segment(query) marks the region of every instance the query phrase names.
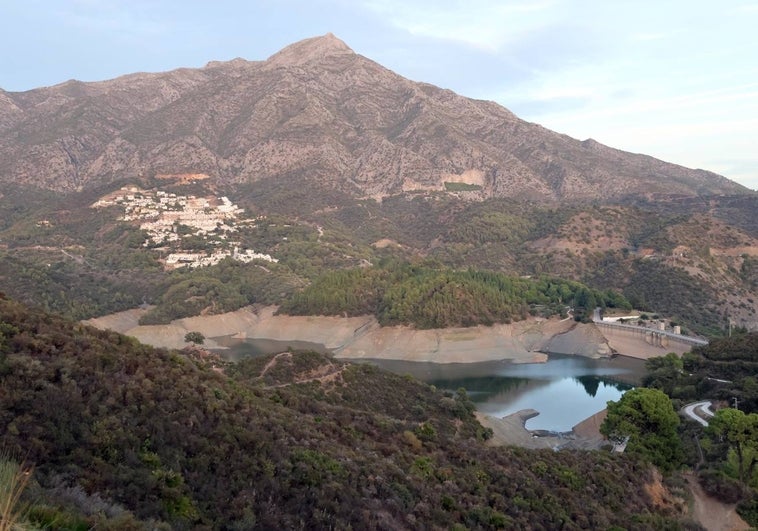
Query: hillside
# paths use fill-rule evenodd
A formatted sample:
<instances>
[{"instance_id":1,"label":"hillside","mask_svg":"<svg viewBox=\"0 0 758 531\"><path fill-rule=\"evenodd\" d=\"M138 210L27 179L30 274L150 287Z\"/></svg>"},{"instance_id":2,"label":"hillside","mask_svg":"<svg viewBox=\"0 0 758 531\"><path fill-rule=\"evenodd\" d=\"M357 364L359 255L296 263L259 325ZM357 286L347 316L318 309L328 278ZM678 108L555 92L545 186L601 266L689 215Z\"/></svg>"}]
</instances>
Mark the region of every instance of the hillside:
<instances>
[{"instance_id":1,"label":"hillside","mask_svg":"<svg viewBox=\"0 0 758 531\"><path fill-rule=\"evenodd\" d=\"M0 231L0 290L26 302L82 319L137 307L143 303L158 304L151 322L167 322L173 318L226 312L250 304L292 304L298 293L327 273L353 268L384 267L393 263L412 263L457 276L469 269L512 276L546 276L578 281L593 289L625 296L637 309L670 317L694 333L717 336L726 333L730 319L734 327L758 328L758 231L747 222L758 199L711 198L707 207L668 200L667 205L566 206L558 208L507 199L471 201L441 191L394 196L381 202L315 195L303 188L287 189L253 186L247 195L225 197L208 179L186 183L154 179L121 190L88 192L61 197L9 188L0 202L5 228ZM415 290L417 302L433 296L434 283ZM478 299L473 285L468 284L453 297ZM310 307L307 312L328 313L327 308ZM424 320L411 314L401 322ZM216 264L193 269L189 265Z\"/></svg>"},{"instance_id":2,"label":"hillside","mask_svg":"<svg viewBox=\"0 0 758 531\"><path fill-rule=\"evenodd\" d=\"M0 308L0 436L4 450L34 466L28 518L37 524L73 529L93 526L112 529L175 528L423 528L462 525L474 529L579 528L623 526L628 529L677 528L686 524L677 517L681 505L662 493L651 468L635 459L605 453L536 451L486 447L482 441L489 435L473 417L473 406L464 395L448 393L368 366L347 365L314 353L287 353L226 367L202 351L172 352L150 348L114 333L99 331L1 299Z\"/></svg>"},{"instance_id":3,"label":"hillside","mask_svg":"<svg viewBox=\"0 0 758 531\"><path fill-rule=\"evenodd\" d=\"M219 184L234 186L266 181L336 190L354 197L382 197L417 190L470 190L473 197L510 197L548 202L620 199L628 196L736 194L748 193L746 188L708 171L687 169L642 155L626 153L589 140L579 141L524 121L494 102L472 100L428 84L410 81L353 52L346 44L330 34L293 44L264 61L213 62L200 69L183 69L157 74L134 74L93 84L74 81L20 93L3 92L0 101L0 182L71 193L124 179L163 174L206 174Z\"/></svg>"},{"instance_id":4,"label":"hillside","mask_svg":"<svg viewBox=\"0 0 758 531\"><path fill-rule=\"evenodd\" d=\"M71 82L0 97L0 290L26 302L82 320L151 303L160 305L155 323L186 315L222 313L249 304L291 304L295 297L324 273L397 261L427 265L456 274L469 268L513 276L548 276L581 282L596 290L620 293L641 310L666 315L700 335L722 335L732 326L758 330L758 224L758 195L719 176L608 148L590 140L581 142L523 121L495 103L468 99L445 90L405 79L357 54L331 34L293 44L264 61L237 60L158 74L134 74L98 83Z\"/></svg>"}]
</instances>

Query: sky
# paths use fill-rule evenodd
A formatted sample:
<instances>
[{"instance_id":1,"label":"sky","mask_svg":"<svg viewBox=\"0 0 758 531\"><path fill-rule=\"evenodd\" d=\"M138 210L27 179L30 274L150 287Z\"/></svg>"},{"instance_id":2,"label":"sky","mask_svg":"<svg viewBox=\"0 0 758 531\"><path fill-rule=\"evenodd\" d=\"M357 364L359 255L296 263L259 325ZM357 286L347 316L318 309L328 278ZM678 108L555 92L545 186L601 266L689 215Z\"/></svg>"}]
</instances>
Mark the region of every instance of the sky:
<instances>
[{"instance_id":1,"label":"sky","mask_svg":"<svg viewBox=\"0 0 758 531\"><path fill-rule=\"evenodd\" d=\"M758 31L758 0L404 0L0 0L0 89L22 91L70 80L97 81L139 71L156 72L182 67L200 67L209 61L234 59L263 60L291 42L331 32L357 52L410 79L438 85L468 97L493 100L526 120L581 140L589 138L622 150L651 155L666 161L717 172L754 190L758 189Z\"/></svg>"}]
</instances>

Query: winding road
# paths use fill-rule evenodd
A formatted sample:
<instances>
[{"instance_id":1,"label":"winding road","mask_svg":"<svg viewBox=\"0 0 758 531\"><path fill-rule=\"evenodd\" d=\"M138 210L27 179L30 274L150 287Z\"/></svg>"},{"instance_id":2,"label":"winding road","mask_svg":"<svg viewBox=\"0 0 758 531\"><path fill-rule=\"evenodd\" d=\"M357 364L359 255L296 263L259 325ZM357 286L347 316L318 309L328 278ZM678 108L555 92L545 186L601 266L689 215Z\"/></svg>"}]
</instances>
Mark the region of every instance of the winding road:
<instances>
[{"instance_id":1,"label":"winding road","mask_svg":"<svg viewBox=\"0 0 758 531\"><path fill-rule=\"evenodd\" d=\"M687 417L697 422L706 428L709 422L702 417L713 417L714 413L711 409L712 401L701 401L692 403L685 406L682 411ZM697 413L698 410L702 415L702 416Z\"/></svg>"}]
</instances>

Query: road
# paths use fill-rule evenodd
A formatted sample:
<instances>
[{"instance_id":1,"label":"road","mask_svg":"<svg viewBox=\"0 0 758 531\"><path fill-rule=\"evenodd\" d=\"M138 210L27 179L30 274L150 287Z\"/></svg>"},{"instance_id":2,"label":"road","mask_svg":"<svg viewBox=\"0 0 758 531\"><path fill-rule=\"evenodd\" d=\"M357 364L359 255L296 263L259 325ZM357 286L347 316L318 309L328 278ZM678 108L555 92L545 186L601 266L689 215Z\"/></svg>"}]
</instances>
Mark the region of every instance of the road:
<instances>
[{"instance_id":1,"label":"road","mask_svg":"<svg viewBox=\"0 0 758 531\"><path fill-rule=\"evenodd\" d=\"M713 417L714 413L711 409L712 401L701 401L686 405L682 410L685 415L705 427L708 427L708 421L704 419L695 412L698 410L704 415L708 417Z\"/></svg>"}]
</instances>

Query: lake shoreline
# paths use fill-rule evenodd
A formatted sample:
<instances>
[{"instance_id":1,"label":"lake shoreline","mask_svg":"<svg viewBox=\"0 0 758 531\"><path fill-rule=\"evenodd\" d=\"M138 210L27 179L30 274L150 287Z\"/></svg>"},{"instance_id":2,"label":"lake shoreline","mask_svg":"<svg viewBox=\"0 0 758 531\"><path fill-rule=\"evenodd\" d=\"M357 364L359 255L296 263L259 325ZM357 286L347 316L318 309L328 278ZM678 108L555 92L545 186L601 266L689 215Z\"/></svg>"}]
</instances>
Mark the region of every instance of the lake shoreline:
<instances>
[{"instance_id":1,"label":"lake shoreline","mask_svg":"<svg viewBox=\"0 0 758 531\"><path fill-rule=\"evenodd\" d=\"M588 417L573 427L571 431L565 432L547 432L543 430L530 430L525 427L526 421L538 415L539 411L532 409L524 409L502 417L498 417L475 411L476 419L485 427L492 429L494 435L487 443L491 446L517 446L530 449L551 449L556 450L571 449L594 450L602 448L608 442L600 432L599 428L607 413L605 409Z\"/></svg>"},{"instance_id":2,"label":"lake shoreline","mask_svg":"<svg viewBox=\"0 0 758 531\"><path fill-rule=\"evenodd\" d=\"M250 307L219 315L193 317L176 320L168 325L138 325L138 319L148 310L131 310L91 320L84 323L130 335L144 343L159 347L182 348L188 344L183 340L187 332L196 331L206 336L205 349L226 350L230 344L229 339L241 342L254 339L286 342L301 341L322 345L333 352L336 358L354 362L377 360L426 363L440 367L452 365L471 366L484 362L500 362L517 365L546 362L551 354L621 361L647 359L651 353L649 348L640 355L614 352L601 332L591 323L585 324L567 320L533 318L513 324L437 330L418 330L405 326L381 327L373 316L352 317L294 316L275 316L276 307ZM491 444L513 444L530 448L599 448L604 442L596 428L579 432L578 428L598 415L578 423L570 432L548 434L525 428L529 416L522 418L519 412L500 418L477 411L477 417L483 425L493 429L494 436ZM539 414L536 410L529 410L532 416Z\"/></svg>"},{"instance_id":3,"label":"lake shoreline","mask_svg":"<svg viewBox=\"0 0 758 531\"><path fill-rule=\"evenodd\" d=\"M537 363L547 360L547 353L575 355L596 359L612 357L620 351L611 346L601 331L593 323L578 323L569 319L547 319L531 317L514 323L460 328L420 330L407 326L381 327L374 316L349 317L276 315L276 306L248 307L224 314L192 317L176 320L167 325L139 325L138 320L147 310L136 309L84 321L98 328L109 329L134 337L142 342L156 347L182 348L188 344L183 340L187 332L199 332L205 336L205 346L210 349L224 348L214 338L232 336L239 340L252 339L283 341L300 341L319 344L332 351L337 358L358 360L367 358L442 363L473 363L485 361L510 360L516 363ZM667 350L638 341L625 344L623 355L642 359L666 354Z\"/></svg>"}]
</instances>

